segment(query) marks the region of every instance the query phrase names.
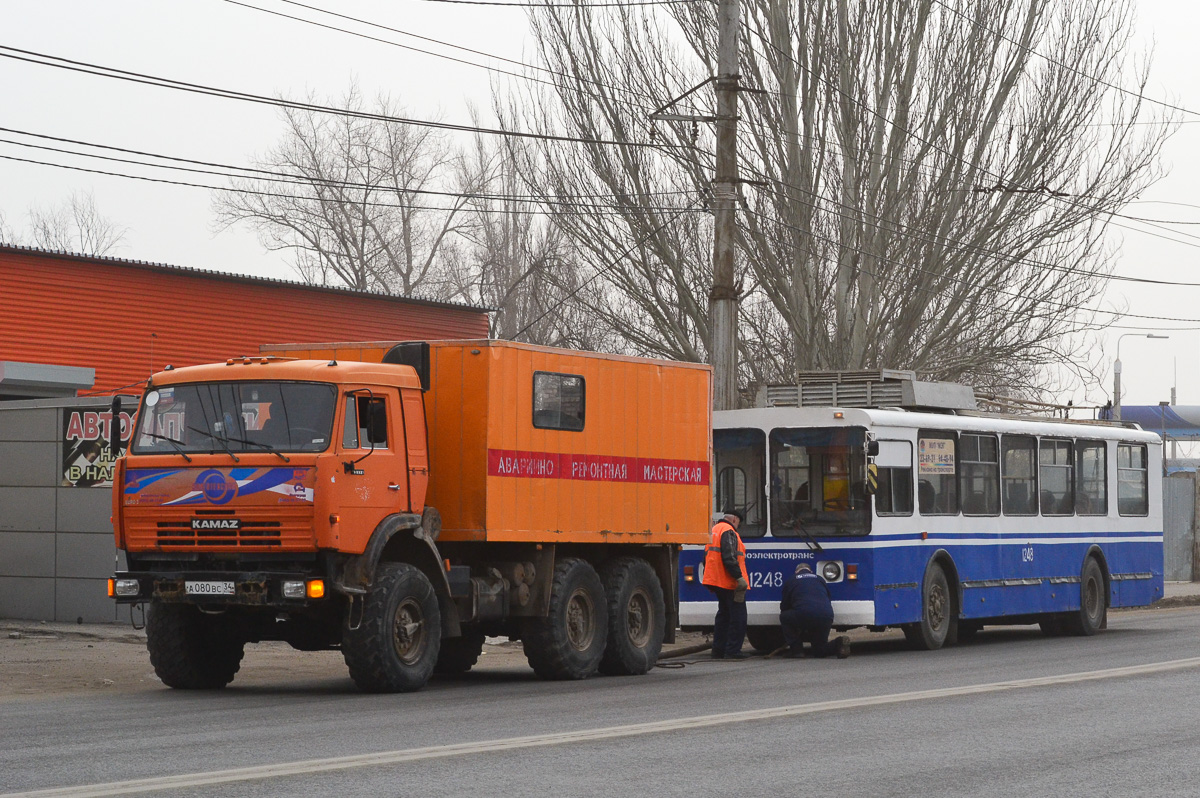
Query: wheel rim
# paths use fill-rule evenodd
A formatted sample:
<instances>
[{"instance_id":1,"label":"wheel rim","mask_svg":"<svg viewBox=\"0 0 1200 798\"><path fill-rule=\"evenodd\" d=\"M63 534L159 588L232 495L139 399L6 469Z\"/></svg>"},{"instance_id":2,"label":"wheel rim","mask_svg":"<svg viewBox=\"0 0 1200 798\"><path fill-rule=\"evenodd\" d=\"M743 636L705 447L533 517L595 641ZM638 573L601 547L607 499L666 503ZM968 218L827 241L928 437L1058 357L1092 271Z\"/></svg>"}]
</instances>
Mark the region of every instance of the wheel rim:
<instances>
[{"instance_id":1,"label":"wheel rim","mask_svg":"<svg viewBox=\"0 0 1200 798\"><path fill-rule=\"evenodd\" d=\"M651 637L653 629L653 623L650 597L644 589L639 588L631 594L627 608L627 626L629 641L635 648L642 648L647 645Z\"/></svg>"},{"instance_id":2,"label":"wheel rim","mask_svg":"<svg viewBox=\"0 0 1200 798\"><path fill-rule=\"evenodd\" d=\"M569 598L566 608L566 631L569 644L578 651L587 650L592 644L595 634L595 628L593 606L591 598L585 590L578 589Z\"/></svg>"},{"instance_id":3,"label":"wheel rim","mask_svg":"<svg viewBox=\"0 0 1200 798\"><path fill-rule=\"evenodd\" d=\"M1093 577L1088 579L1085 584L1084 597L1084 607L1088 618L1094 620L1099 618L1100 590L1097 580Z\"/></svg>"},{"instance_id":4,"label":"wheel rim","mask_svg":"<svg viewBox=\"0 0 1200 798\"><path fill-rule=\"evenodd\" d=\"M406 598L399 605L394 616L393 633L393 645L397 656L405 665L412 665L419 661L424 652L427 636L426 624L419 604L414 598Z\"/></svg>"},{"instance_id":5,"label":"wheel rim","mask_svg":"<svg viewBox=\"0 0 1200 798\"><path fill-rule=\"evenodd\" d=\"M927 604L928 623L933 630L940 630L948 618L946 610L947 598L945 586L939 582L936 582L930 587Z\"/></svg>"}]
</instances>

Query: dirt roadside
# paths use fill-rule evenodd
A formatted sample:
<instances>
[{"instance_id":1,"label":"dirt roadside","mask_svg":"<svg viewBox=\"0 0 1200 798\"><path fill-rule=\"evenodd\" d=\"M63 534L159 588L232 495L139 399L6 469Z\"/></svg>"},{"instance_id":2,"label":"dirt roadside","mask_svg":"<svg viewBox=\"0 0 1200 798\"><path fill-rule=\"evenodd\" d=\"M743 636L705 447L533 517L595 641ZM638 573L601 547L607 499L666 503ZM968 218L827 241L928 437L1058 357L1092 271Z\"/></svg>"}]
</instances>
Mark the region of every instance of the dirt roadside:
<instances>
[{"instance_id":1,"label":"dirt roadside","mask_svg":"<svg viewBox=\"0 0 1200 798\"><path fill-rule=\"evenodd\" d=\"M0 620L0 702L83 692L134 692L166 689L154 673L145 644L145 634L123 625L80 625ZM240 686L279 687L300 685L353 690L342 655L338 651L298 652L285 643L268 642L249 645L234 684ZM476 670L529 669L520 643L500 642L486 645ZM667 650L681 650L703 640L699 635L687 634Z\"/></svg>"}]
</instances>

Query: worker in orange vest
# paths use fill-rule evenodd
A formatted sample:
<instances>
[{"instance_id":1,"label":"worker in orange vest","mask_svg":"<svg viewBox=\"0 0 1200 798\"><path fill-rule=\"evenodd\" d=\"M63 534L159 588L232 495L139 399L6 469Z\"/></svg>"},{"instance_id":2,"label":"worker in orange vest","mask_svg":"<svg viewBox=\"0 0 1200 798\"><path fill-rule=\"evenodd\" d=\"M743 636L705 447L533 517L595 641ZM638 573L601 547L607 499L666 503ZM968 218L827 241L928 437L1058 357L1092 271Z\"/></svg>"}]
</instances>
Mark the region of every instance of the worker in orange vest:
<instances>
[{"instance_id":1,"label":"worker in orange vest","mask_svg":"<svg viewBox=\"0 0 1200 798\"><path fill-rule=\"evenodd\" d=\"M744 659L749 656L741 652L747 624L745 597L749 584L745 563L745 547L737 531L745 517L741 511L729 510L712 528L706 554L701 581L717 597L718 607L714 623L712 655L713 659Z\"/></svg>"}]
</instances>

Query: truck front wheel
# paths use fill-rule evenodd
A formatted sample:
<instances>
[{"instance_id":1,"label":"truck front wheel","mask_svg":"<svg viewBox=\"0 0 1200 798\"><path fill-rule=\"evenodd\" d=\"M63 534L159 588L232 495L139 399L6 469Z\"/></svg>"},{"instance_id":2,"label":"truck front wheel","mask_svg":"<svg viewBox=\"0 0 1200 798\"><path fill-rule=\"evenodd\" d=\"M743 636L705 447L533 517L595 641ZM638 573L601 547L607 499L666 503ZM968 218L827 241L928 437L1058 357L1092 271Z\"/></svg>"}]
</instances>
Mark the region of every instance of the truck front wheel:
<instances>
[{"instance_id":1,"label":"truck front wheel","mask_svg":"<svg viewBox=\"0 0 1200 798\"><path fill-rule=\"evenodd\" d=\"M601 570L601 576L608 602L608 637L605 651L599 666L600 672L609 675L641 675L649 671L656 663L661 652L665 628L665 606L662 588L653 568L644 560L633 557L623 557L605 563Z\"/></svg>"},{"instance_id":2,"label":"truck front wheel","mask_svg":"<svg viewBox=\"0 0 1200 798\"><path fill-rule=\"evenodd\" d=\"M232 680L239 669L244 652L244 641L225 615L204 615L194 605L154 602L150 606L146 624L147 646L156 675L169 687L180 689L222 689Z\"/></svg>"},{"instance_id":3,"label":"truck front wheel","mask_svg":"<svg viewBox=\"0 0 1200 798\"><path fill-rule=\"evenodd\" d=\"M556 563L552 584L549 611L546 617L529 619L521 637L527 660L537 675L545 679L569 680L586 678L596 672L606 647L608 624L607 604L603 586L594 568L583 559L565 558Z\"/></svg>"},{"instance_id":4,"label":"truck front wheel","mask_svg":"<svg viewBox=\"0 0 1200 798\"><path fill-rule=\"evenodd\" d=\"M414 566L401 563L382 563L377 568L375 582L364 599L360 622L354 628L348 623L343 632L342 651L352 679L359 688L367 692L409 692L421 689L429 680L439 656L441 632L440 612L434 590L428 578Z\"/></svg>"}]
</instances>

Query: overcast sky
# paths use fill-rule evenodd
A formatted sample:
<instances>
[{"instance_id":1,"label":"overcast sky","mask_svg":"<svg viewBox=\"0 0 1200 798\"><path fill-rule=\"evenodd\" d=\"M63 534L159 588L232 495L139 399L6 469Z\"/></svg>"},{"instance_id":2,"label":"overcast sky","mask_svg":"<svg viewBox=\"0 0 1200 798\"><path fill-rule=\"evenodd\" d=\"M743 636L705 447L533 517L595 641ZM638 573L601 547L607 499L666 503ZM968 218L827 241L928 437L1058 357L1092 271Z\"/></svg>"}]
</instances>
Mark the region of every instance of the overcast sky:
<instances>
[{"instance_id":1,"label":"overcast sky","mask_svg":"<svg viewBox=\"0 0 1200 798\"><path fill-rule=\"evenodd\" d=\"M387 91L414 117L469 123L468 101L488 111L494 77L486 71L274 16L225 0L38 0L0 0L0 45L174 79L259 94L298 96L310 91L323 100L343 93L354 78L368 96ZM276 108L138 85L0 58L0 83L4 88L0 127L220 163L243 164L277 142L281 129ZM23 233L29 206L55 206L75 191L92 191L101 213L129 229L118 256L191 267L297 280L280 254L266 253L251 232L214 229L210 192L0 160L0 210L10 226ZM1104 339L1105 385L1062 395L1078 404L1100 404L1109 398L1117 335L1133 332L1121 342L1125 404L1153 404L1169 398L1171 385L1178 385L1178 404L1200 404L1200 288L1139 286L1112 282L1102 306L1141 315L1196 320L1191 322L1127 320ZM1112 230L1112 243L1120 249L1117 274L1200 283L1200 114L1179 114L1182 124L1163 151L1168 176L1127 209L1127 215L1186 223L1168 226L1126 221ZM524 10L409 0L307 0L311 5L512 59L530 58ZM1154 65L1148 95L1200 112L1200 60L1197 56L1198 4L1185 0L1140 0L1135 47L1153 50ZM99 163L0 143L0 155L108 169ZM275 0L246 0L249 5L347 27L355 26ZM454 53L446 48L359 26L355 29L418 47ZM1166 341L1135 337L1141 324L1172 329ZM162 176L161 172L114 163L113 171Z\"/></svg>"}]
</instances>

